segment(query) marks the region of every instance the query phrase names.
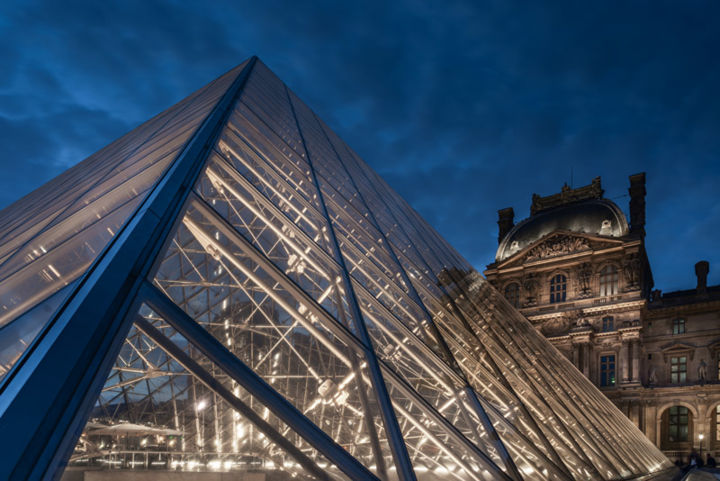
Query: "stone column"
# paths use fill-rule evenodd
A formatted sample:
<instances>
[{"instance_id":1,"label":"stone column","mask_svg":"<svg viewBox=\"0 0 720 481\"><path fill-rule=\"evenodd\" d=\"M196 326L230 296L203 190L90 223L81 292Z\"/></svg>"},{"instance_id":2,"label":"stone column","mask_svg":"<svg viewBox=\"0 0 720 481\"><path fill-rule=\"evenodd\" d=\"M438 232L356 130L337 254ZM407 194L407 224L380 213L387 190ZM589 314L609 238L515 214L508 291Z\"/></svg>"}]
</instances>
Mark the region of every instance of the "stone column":
<instances>
[{"instance_id":1,"label":"stone column","mask_svg":"<svg viewBox=\"0 0 720 481\"><path fill-rule=\"evenodd\" d=\"M619 356L620 378L620 383L626 383L630 381L630 376L629 369L630 365L629 360L629 341L623 339L621 345Z\"/></svg>"},{"instance_id":2,"label":"stone column","mask_svg":"<svg viewBox=\"0 0 720 481\"><path fill-rule=\"evenodd\" d=\"M641 383L640 366L640 360L641 348L640 344L637 340L632 343L632 369L631 382L636 383Z\"/></svg>"},{"instance_id":3,"label":"stone column","mask_svg":"<svg viewBox=\"0 0 720 481\"><path fill-rule=\"evenodd\" d=\"M591 356L591 342L592 328L588 326L581 326L570 331L570 335L572 339L573 351L573 361L575 365L586 377L590 378Z\"/></svg>"},{"instance_id":4,"label":"stone column","mask_svg":"<svg viewBox=\"0 0 720 481\"><path fill-rule=\"evenodd\" d=\"M589 341L582 345L583 349L583 366L582 371L584 375L588 378L590 378L590 370L591 362L590 364L591 350L591 345Z\"/></svg>"},{"instance_id":5,"label":"stone column","mask_svg":"<svg viewBox=\"0 0 720 481\"><path fill-rule=\"evenodd\" d=\"M578 370L582 370L582 368L580 364L581 354L581 350L582 346L578 344L574 344L576 345L573 345L572 354L572 360L573 364Z\"/></svg>"},{"instance_id":6,"label":"stone column","mask_svg":"<svg viewBox=\"0 0 720 481\"><path fill-rule=\"evenodd\" d=\"M629 411L628 416L635 426L639 428L640 426L640 406L637 402L629 401Z\"/></svg>"}]
</instances>

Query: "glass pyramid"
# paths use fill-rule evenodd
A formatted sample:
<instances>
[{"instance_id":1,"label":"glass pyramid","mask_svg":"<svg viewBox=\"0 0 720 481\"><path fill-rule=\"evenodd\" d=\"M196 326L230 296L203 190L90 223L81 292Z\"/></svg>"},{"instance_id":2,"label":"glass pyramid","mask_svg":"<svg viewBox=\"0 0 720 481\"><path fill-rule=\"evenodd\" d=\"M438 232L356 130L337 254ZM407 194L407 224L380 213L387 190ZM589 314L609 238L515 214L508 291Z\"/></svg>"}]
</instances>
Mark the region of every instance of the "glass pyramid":
<instances>
[{"instance_id":1,"label":"glass pyramid","mask_svg":"<svg viewBox=\"0 0 720 481\"><path fill-rule=\"evenodd\" d=\"M0 213L0 479L148 479L152 472L166 479L216 479L219 472L234 480L522 480L646 479L671 473L672 464L586 379L259 60L252 58Z\"/></svg>"}]
</instances>

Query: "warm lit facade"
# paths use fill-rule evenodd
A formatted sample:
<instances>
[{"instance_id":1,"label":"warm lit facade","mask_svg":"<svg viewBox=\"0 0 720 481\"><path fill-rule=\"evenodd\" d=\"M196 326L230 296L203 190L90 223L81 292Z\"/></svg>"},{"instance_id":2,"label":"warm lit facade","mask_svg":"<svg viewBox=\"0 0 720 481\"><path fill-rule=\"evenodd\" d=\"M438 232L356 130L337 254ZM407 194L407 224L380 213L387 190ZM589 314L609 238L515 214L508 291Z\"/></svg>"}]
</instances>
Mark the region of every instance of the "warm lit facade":
<instances>
[{"instance_id":1,"label":"warm lit facade","mask_svg":"<svg viewBox=\"0 0 720 481\"><path fill-rule=\"evenodd\" d=\"M0 479L16 481L53 479L134 481L156 479L191 481L238 480L473 481L663 479L676 470L667 458L363 161L259 60L252 58L0 213Z\"/></svg>"},{"instance_id":2,"label":"warm lit facade","mask_svg":"<svg viewBox=\"0 0 720 481\"><path fill-rule=\"evenodd\" d=\"M630 176L629 220L616 204L604 198L599 177L589 185L574 189L565 186L560 193L544 197L533 195L530 218L515 224L512 208L499 210L499 246L495 260L485 271L486 278L529 319L531 323L633 421L646 435L672 459L686 458L692 449L720 452L720 286L707 287L708 262L696 263L697 287L691 290L665 293L653 289L653 279L645 248L645 174Z\"/></svg>"}]
</instances>

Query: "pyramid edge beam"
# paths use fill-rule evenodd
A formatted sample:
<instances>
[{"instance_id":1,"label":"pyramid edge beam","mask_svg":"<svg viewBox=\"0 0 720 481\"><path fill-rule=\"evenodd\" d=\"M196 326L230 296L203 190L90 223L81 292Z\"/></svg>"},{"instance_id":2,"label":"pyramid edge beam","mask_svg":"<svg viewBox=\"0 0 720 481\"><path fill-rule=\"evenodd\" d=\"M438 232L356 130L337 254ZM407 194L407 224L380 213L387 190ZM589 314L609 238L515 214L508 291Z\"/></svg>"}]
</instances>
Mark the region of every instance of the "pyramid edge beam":
<instances>
[{"instance_id":1,"label":"pyramid edge beam","mask_svg":"<svg viewBox=\"0 0 720 481\"><path fill-rule=\"evenodd\" d=\"M326 433L311 421L300 411L250 368L237 358L219 341L156 287L145 280L141 289L141 296L155 312L161 315L166 322L191 343L204 355L253 396L264 403L272 413L289 426L307 442L324 455L352 480L379 481L377 477L338 444Z\"/></svg>"},{"instance_id":2,"label":"pyramid edge beam","mask_svg":"<svg viewBox=\"0 0 720 481\"><path fill-rule=\"evenodd\" d=\"M499 452L508 473L511 477L517 480L522 479L518 470L506 447L493 426L488 415L482 406L464 374L460 371L459 375L464 383L463 389L470 398L476 414L481 421L484 428L491 438L491 442ZM460 370L459 365L447 346L430 313L417 292L395 251L396 247L390 242L386 242L387 250L391 257L396 262L403 280L407 285L410 296L418 305L425 316L427 322L436 338L448 365L452 362L451 368ZM315 118L337 159L339 164L344 169L355 189L361 201L367 210L369 220L380 233L384 232L349 169L328 136L326 130L318 120L317 116L313 113ZM389 214L394 217L393 213L388 209Z\"/></svg>"},{"instance_id":3,"label":"pyramid edge beam","mask_svg":"<svg viewBox=\"0 0 720 481\"><path fill-rule=\"evenodd\" d=\"M323 471L306 455L297 447L254 411L250 406L234 395L219 381L204 369L189 355L182 350L158 329L140 315L136 315L134 323L136 328L155 343L167 354L174 359L186 370L195 377L234 409L257 427L266 436L296 459L298 463L315 476L320 481L332 481L330 477ZM186 315L179 315L181 324L185 319ZM145 287L155 289L155 287L145 283ZM164 316L165 321L169 318Z\"/></svg>"},{"instance_id":4,"label":"pyramid edge beam","mask_svg":"<svg viewBox=\"0 0 720 481\"><path fill-rule=\"evenodd\" d=\"M400 481L418 481L411 461L404 437L401 431L395 410L392 404L379 362L375 355L373 345L360 309L355 292L335 231L317 175L314 163L310 153L288 88L283 84L288 103L302 143L310 169L311 177L316 189L319 201L321 213L327 223L327 229L332 250L340 269L340 275L345 289L349 310L357 325L369 373L386 432L387 439L396 469L397 475Z\"/></svg>"},{"instance_id":5,"label":"pyramid edge beam","mask_svg":"<svg viewBox=\"0 0 720 481\"><path fill-rule=\"evenodd\" d=\"M90 268L69 298L6 377L0 387L0 449L4 453L0 465L0 479L13 480L54 479L63 460L73 448L132 322L132 309L139 306L135 298L139 288L154 262L158 251L163 247L188 194L202 170L204 162L253 70L258 57L252 56L238 74L170 167L116 237Z\"/></svg>"}]
</instances>

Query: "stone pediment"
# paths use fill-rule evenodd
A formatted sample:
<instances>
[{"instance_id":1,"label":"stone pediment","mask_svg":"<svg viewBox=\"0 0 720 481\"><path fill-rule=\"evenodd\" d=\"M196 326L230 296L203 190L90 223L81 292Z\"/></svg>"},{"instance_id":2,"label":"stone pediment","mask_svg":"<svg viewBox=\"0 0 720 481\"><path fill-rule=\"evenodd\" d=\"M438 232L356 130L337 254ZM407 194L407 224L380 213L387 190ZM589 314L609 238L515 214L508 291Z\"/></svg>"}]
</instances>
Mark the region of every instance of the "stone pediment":
<instances>
[{"instance_id":1,"label":"stone pediment","mask_svg":"<svg viewBox=\"0 0 720 481\"><path fill-rule=\"evenodd\" d=\"M596 237L596 236L575 233L567 231L556 231L540 239L526 248L515 253L498 267L505 267L522 264L589 251L599 250L611 247L615 247L622 244L621 240Z\"/></svg>"},{"instance_id":2,"label":"stone pediment","mask_svg":"<svg viewBox=\"0 0 720 481\"><path fill-rule=\"evenodd\" d=\"M665 362L672 356L687 355L691 361L693 359L696 346L687 343L681 342L676 342L665 345L661 349Z\"/></svg>"}]
</instances>

